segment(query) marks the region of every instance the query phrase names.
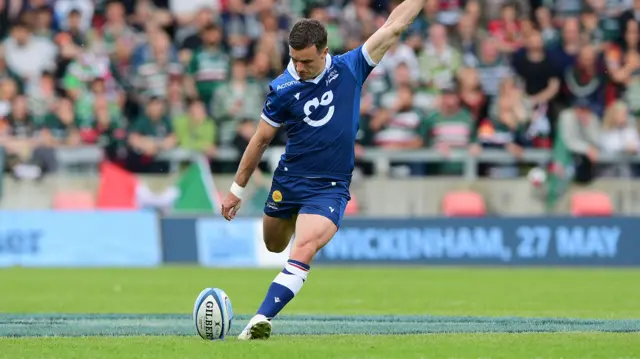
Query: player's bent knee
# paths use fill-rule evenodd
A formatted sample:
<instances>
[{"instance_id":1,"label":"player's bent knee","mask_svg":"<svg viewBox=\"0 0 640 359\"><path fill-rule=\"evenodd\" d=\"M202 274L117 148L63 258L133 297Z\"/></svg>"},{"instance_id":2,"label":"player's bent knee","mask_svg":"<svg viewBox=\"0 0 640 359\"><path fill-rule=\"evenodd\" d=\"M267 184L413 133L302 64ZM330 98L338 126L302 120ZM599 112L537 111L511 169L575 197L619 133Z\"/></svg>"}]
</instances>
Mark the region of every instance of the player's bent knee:
<instances>
[{"instance_id":1,"label":"player's bent knee","mask_svg":"<svg viewBox=\"0 0 640 359\"><path fill-rule=\"evenodd\" d=\"M264 216L263 221L263 240L268 251L275 253L281 253L286 249L293 235L295 226L295 218L286 220L284 219L279 219L267 216Z\"/></svg>"},{"instance_id":2,"label":"player's bent knee","mask_svg":"<svg viewBox=\"0 0 640 359\"><path fill-rule=\"evenodd\" d=\"M266 237L264 238L265 245L268 251L274 253L280 253L284 251L287 247L289 242L288 240L282 238L278 238L274 240L270 240Z\"/></svg>"}]
</instances>

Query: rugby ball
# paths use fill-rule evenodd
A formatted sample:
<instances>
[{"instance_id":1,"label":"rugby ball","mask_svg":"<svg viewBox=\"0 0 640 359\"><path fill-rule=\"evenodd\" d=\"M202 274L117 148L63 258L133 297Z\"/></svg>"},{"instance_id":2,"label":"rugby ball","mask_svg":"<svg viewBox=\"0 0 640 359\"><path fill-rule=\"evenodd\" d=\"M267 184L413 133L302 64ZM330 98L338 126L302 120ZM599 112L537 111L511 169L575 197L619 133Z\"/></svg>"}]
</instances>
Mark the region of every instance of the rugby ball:
<instances>
[{"instance_id":1,"label":"rugby ball","mask_svg":"<svg viewBox=\"0 0 640 359\"><path fill-rule=\"evenodd\" d=\"M198 335L205 340L222 340L229 332L232 323L233 315L231 303L230 299L224 291L218 288L205 288L198 296L194 305L193 318Z\"/></svg>"}]
</instances>

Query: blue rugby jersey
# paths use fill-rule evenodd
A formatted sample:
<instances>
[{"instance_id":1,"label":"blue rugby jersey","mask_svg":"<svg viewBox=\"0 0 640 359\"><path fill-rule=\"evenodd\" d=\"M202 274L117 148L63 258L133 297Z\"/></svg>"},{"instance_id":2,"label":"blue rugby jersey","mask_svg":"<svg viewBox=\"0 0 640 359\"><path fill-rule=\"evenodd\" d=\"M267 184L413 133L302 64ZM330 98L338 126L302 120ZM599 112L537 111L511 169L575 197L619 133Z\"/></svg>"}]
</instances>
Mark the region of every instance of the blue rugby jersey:
<instances>
[{"instance_id":1,"label":"blue rugby jersey","mask_svg":"<svg viewBox=\"0 0 640 359\"><path fill-rule=\"evenodd\" d=\"M282 74L270 83L270 88L263 108L262 119L274 127L278 127L284 124L288 138L285 151L275 172L284 175L321 178L350 181L355 159L354 148L356 136L359 126L361 92L363 83L376 65L372 60L363 45L340 56L327 55L325 68L319 76L313 79L301 81L292 61Z\"/></svg>"}]
</instances>

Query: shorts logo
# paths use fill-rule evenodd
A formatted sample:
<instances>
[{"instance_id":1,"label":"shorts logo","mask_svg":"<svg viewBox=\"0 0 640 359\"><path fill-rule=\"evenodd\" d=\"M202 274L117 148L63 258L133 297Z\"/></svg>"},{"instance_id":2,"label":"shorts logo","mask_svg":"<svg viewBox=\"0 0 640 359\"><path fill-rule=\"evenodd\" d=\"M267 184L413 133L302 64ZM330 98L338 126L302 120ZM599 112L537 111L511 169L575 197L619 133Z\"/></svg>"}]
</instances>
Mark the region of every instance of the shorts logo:
<instances>
[{"instance_id":1,"label":"shorts logo","mask_svg":"<svg viewBox=\"0 0 640 359\"><path fill-rule=\"evenodd\" d=\"M279 202L282 201L282 193L280 191L276 190L272 193L272 198L275 202Z\"/></svg>"}]
</instances>

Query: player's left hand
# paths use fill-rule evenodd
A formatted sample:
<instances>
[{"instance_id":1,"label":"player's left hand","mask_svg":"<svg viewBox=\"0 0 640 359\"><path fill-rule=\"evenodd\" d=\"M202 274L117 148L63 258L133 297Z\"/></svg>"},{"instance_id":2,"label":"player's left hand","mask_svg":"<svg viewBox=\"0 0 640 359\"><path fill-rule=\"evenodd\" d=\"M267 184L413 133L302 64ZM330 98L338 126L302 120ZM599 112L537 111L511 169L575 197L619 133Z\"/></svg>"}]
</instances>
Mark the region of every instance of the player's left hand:
<instances>
[{"instance_id":1,"label":"player's left hand","mask_svg":"<svg viewBox=\"0 0 640 359\"><path fill-rule=\"evenodd\" d=\"M236 196L232 193L228 193L222 204L221 213L228 221L235 218L237 212L240 208L241 204L241 200Z\"/></svg>"}]
</instances>

